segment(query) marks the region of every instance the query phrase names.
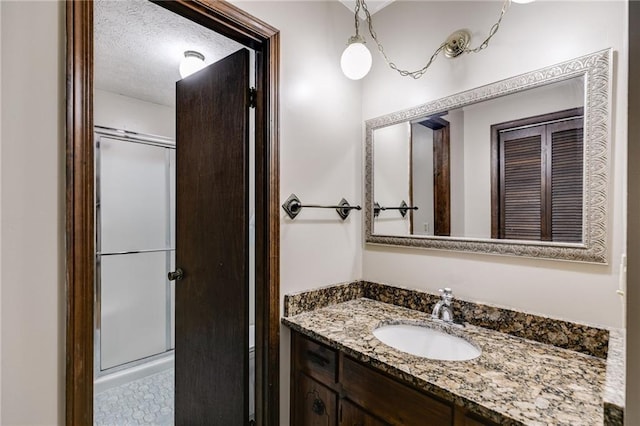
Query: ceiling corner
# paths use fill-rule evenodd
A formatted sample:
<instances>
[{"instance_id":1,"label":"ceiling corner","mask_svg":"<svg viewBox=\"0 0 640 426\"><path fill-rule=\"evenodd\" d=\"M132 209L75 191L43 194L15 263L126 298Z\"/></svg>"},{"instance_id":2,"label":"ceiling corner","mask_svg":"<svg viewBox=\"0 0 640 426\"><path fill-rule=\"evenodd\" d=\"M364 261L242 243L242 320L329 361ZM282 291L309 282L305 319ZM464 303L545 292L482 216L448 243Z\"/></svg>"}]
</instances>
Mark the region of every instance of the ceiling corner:
<instances>
[{"instance_id":1,"label":"ceiling corner","mask_svg":"<svg viewBox=\"0 0 640 426\"><path fill-rule=\"evenodd\" d=\"M381 10L396 0L367 0L366 3L369 11L372 15ZM338 0L353 13L355 9L356 1L354 0ZM361 16L362 20L365 18Z\"/></svg>"}]
</instances>

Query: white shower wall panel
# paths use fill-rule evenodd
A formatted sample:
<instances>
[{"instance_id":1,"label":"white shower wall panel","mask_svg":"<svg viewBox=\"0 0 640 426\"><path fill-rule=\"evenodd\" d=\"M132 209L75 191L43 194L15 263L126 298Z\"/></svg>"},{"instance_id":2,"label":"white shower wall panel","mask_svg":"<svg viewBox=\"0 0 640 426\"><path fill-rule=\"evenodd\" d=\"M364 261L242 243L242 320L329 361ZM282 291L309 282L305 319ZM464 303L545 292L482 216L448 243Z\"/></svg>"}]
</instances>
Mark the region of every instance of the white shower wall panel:
<instances>
[{"instance_id":1,"label":"white shower wall panel","mask_svg":"<svg viewBox=\"0 0 640 426\"><path fill-rule=\"evenodd\" d=\"M100 209L101 231L100 252L105 253L112 252L165 249L167 245L169 216L169 194L167 190L167 162L166 155L167 149L138 143L115 140L103 137L100 142Z\"/></svg>"},{"instance_id":2,"label":"white shower wall panel","mask_svg":"<svg viewBox=\"0 0 640 426\"><path fill-rule=\"evenodd\" d=\"M164 252L103 256L101 263L101 276L102 280L101 293L101 368L104 370L118 365L166 351L166 258Z\"/></svg>"},{"instance_id":3,"label":"white shower wall panel","mask_svg":"<svg viewBox=\"0 0 640 426\"><path fill-rule=\"evenodd\" d=\"M167 280L167 272L174 269L175 201L175 150L135 138L122 140L103 135L99 139L97 197L98 205L97 226L99 231L98 248L100 261L98 265L99 317L99 370L102 371L167 351L173 347L174 329L174 287Z\"/></svg>"}]
</instances>

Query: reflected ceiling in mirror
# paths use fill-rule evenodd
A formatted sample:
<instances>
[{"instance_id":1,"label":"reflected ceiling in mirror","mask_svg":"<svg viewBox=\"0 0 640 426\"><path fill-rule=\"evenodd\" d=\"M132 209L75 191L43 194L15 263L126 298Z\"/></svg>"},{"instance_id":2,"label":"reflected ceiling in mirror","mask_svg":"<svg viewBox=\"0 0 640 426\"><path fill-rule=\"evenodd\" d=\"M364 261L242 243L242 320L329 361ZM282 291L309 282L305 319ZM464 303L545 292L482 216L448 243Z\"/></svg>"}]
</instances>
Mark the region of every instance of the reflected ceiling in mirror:
<instances>
[{"instance_id":1,"label":"reflected ceiling in mirror","mask_svg":"<svg viewBox=\"0 0 640 426\"><path fill-rule=\"evenodd\" d=\"M609 49L412 108L367 121L365 184L365 238L368 243L407 246L602 263L606 263L606 208L607 192L611 49Z\"/></svg>"}]
</instances>

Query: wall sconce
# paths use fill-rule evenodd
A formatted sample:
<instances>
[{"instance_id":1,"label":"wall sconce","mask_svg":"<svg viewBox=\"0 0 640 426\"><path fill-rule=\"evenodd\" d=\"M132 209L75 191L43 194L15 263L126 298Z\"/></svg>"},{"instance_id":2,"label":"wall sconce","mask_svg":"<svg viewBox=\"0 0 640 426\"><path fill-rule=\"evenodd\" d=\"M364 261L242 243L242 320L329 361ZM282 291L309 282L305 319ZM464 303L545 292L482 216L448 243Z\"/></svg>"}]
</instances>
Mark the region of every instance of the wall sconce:
<instances>
[{"instance_id":1,"label":"wall sconce","mask_svg":"<svg viewBox=\"0 0 640 426\"><path fill-rule=\"evenodd\" d=\"M184 59L180 62L179 70L181 78L185 78L190 75L200 70L206 66L204 61L205 57L200 53L196 51L184 51Z\"/></svg>"},{"instance_id":2,"label":"wall sconce","mask_svg":"<svg viewBox=\"0 0 640 426\"><path fill-rule=\"evenodd\" d=\"M387 65L401 75L418 79L423 76L437 56L442 51L447 58L454 58L464 53L477 53L486 48L492 38L497 32L501 22L512 0L507 0L503 3L498 20L490 29L488 35L478 47L470 49L471 34L466 30L459 30L450 35L434 52L424 67L415 71L401 70L387 55L374 30L370 13L364 0L356 0L355 13L355 35L349 38L346 48L341 57L341 67L344 75L353 80L358 80L366 76L371 67L372 61L371 54L365 45L365 41L359 31L360 24L359 15L360 10L364 10L369 33L376 44ZM535 0L513 0L517 3L528 3Z\"/></svg>"}]
</instances>

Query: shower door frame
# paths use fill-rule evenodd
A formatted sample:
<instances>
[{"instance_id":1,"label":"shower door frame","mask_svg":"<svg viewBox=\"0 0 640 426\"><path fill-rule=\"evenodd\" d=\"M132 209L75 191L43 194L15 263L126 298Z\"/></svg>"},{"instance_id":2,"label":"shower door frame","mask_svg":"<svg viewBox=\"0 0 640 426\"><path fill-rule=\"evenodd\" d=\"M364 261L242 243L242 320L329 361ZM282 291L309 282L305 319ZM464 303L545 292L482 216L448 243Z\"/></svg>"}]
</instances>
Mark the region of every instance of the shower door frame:
<instances>
[{"instance_id":1,"label":"shower door frame","mask_svg":"<svg viewBox=\"0 0 640 426\"><path fill-rule=\"evenodd\" d=\"M102 281L101 272L102 256L121 255L155 252L165 252L165 267L167 272L172 270L171 252L175 253L175 247L171 247L171 213L170 150L176 151L175 139L101 126L94 126L94 134L95 200L96 204L95 213L95 232L96 236L95 245L96 249L95 262L94 301L94 379L98 378L152 361L162 359L173 354L172 339L172 325L171 282L166 278L165 287L166 296L165 307L166 322L165 327L165 336L166 342L164 351L133 360L104 369L102 367L102 319L101 315L102 307ZM166 235L165 242L166 248L154 250L138 250L125 252L107 253L102 253L101 240L102 212L101 207L101 187L102 182L101 167L101 149L100 142L101 138L111 139L119 142L140 144L165 150L165 179L167 202Z\"/></svg>"},{"instance_id":2,"label":"shower door frame","mask_svg":"<svg viewBox=\"0 0 640 426\"><path fill-rule=\"evenodd\" d=\"M94 280L95 230L94 222L93 65L93 2L84 0L71 0L66 3L67 134L66 151L66 360L65 421L67 426L88 425L93 424L94 338ZM258 425L279 426L279 334L280 326L279 259L279 31L227 2L218 0L186 0L164 1L153 0L158 5L232 39L256 51L256 272L256 420Z\"/></svg>"}]
</instances>

